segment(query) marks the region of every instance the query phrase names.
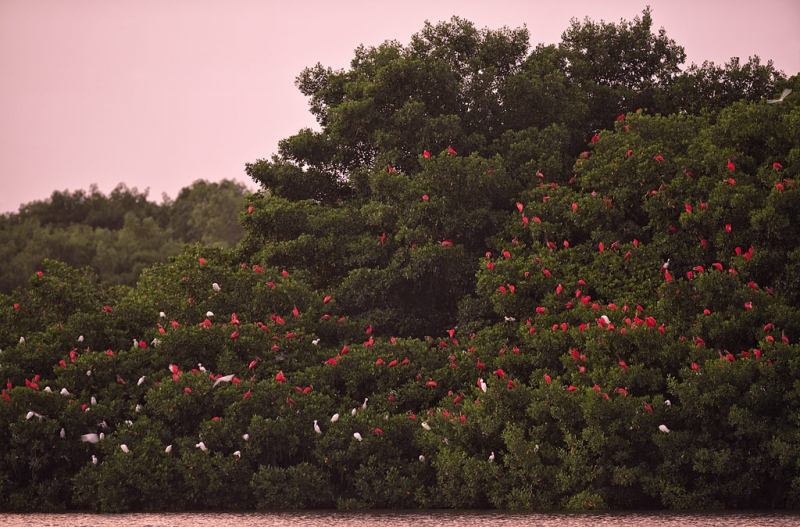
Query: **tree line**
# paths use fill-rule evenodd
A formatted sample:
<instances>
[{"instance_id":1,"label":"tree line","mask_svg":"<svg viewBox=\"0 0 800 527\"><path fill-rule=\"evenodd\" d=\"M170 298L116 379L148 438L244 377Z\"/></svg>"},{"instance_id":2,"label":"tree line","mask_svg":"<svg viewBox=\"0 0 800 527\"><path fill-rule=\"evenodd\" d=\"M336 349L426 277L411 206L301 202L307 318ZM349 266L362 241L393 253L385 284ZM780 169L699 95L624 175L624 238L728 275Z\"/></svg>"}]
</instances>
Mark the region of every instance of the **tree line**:
<instances>
[{"instance_id":1,"label":"tree line","mask_svg":"<svg viewBox=\"0 0 800 527\"><path fill-rule=\"evenodd\" d=\"M143 269L179 253L185 244L199 243L229 249L234 248L245 232L236 222L248 191L245 185L229 179L214 184L200 180L180 191L175 200L165 198L161 204L148 200L148 193L120 184L107 197L94 186L87 191L55 191L49 199L21 205L17 213L0 214L0 259L4 262L0 269L0 292L8 294L16 287L23 286L45 258L62 261L76 267L91 266L104 284L134 286Z\"/></svg>"},{"instance_id":2,"label":"tree line","mask_svg":"<svg viewBox=\"0 0 800 527\"><path fill-rule=\"evenodd\" d=\"M629 23L572 22L558 45L530 48L526 29L479 30L463 19L427 25L405 45L394 42L357 49L349 70L335 71L316 65L297 77L321 126L284 139L276 156L246 165L262 191L246 196L237 218L246 234L233 249L197 244L142 270L134 287L104 285L96 271L47 259L24 286L0 297L0 364L7 381L0 403L0 504L3 509L182 510L186 509L385 508L623 509L794 508L800 504L800 430L797 424L800 322L799 139L800 103L795 92L774 103L783 89L800 90L800 77L788 78L756 59L680 69L684 51L662 31L653 34L649 9Z\"/></svg>"}]
</instances>

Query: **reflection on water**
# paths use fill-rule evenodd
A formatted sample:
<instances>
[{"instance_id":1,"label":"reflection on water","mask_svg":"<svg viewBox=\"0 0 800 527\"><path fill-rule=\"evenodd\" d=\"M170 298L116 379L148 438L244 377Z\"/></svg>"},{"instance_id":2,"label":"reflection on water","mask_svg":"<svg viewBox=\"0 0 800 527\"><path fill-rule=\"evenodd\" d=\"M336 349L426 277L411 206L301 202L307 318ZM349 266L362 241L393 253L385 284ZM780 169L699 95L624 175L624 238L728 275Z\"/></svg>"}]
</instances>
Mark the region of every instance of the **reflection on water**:
<instances>
[{"instance_id":1,"label":"reflection on water","mask_svg":"<svg viewBox=\"0 0 800 527\"><path fill-rule=\"evenodd\" d=\"M305 511L301 512L193 513L143 513L112 515L79 513L47 514L0 514L0 525L11 527L93 527L102 526L147 527L242 527L275 527L282 526L321 527L370 527L376 525L382 527L459 526L470 527L582 527L586 526L631 527L794 527L800 525L800 514L781 512L728 512L716 513L636 512L592 513L531 513L492 511L373 511L362 512L340 511Z\"/></svg>"}]
</instances>

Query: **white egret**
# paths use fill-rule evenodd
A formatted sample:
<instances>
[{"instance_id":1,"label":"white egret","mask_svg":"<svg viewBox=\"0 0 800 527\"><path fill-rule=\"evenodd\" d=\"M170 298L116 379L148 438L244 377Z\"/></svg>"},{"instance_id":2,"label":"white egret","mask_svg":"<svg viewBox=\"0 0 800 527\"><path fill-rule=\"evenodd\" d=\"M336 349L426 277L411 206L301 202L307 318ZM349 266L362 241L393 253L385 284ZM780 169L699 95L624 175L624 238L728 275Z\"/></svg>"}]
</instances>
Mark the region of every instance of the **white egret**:
<instances>
[{"instance_id":1,"label":"white egret","mask_svg":"<svg viewBox=\"0 0 800 527\"><path fill-rule=\"evenodd\" d=\"M369 399L367 398L366 397L361 407L362 410L365 410L367 407L367 403Z\"/></svg>"},{"instance_id":2,"label":"white egret","mask_svg":"<svg viewBox=\"0 0 800 527\"><path fill-rule=\"evenodd\" d=\"M234 452L233 455L238 458L241 458L241 452L237 450L237 451Z\"/></svg>"},{"instance_id":3,"label":"white egret","mask_svg":"<svg viewBox=\"0 0 800 527\"><path fill-rule=\"evenodd\" d=\"M213 282L212 287L215 292L217 292L221 291L221 290L220 286L216 283L214 283Z\"/></svg>"},{"instance_id":4,"label":"white egret","mask_svg":"<svg viewBox=\"0 0 800 527\"><path fill-rule=\"evenodd\" d=\"M318 434L320 434L322 433L317 421L318 420L314 420L313 424L315 432Z\"/></svg>"},{"instance_id":5,"label":"white egret","mask_svg":"<svg viewBox=\"0 0 800 527\"><path fill-rule=\"evenodd\" d=\"M318 337L317 339L313 339L312 342L313 345L318 345L320 341L320 340Z\"/></svg>"},{"instance_id":6,"label":"white egret","mask_svg":"<svg viewBox=\"0 0 800 527\"><path fill-rule=\"evenodd\" d=\"M101 432L99 435L99 440L103 440L105 436L104 433Z\"/></svg>"},{"instance_id":7,"label":"white egret","mask_svg":"<svg viewBox=\"0 0 800 527\"><path fill-rule=\"evenodd\" d=\"M45 392L52 393L52 391L50 387L48 386L46 386L44 390Z\"/></svg>"},{"instance_id":8,"label":"white egret","mask_svg":"<svg viewBox=\"0 0 800 527\"><path fill-rule=\"evenodd\" d=\"M146 377L145 376L141 376L143 377L140 377L137 383L137 386L141 386L144 382Z\"/></svg>"},{"instance_id":9,"label":"white egret","mask_svg":"<svg viewBox=\"0 0 800 527\"><path fill-rule=\"evenodd\" d=\"M362 437L360 433L356 432L352 435L360 442L362 441Z\"/></svg>"},{"instance_id":10,"label":"white egret","mask_svg":"<svg viewBox=\"0 0 800 527\"><path fill-rule=\"evenodd\" d=\"M670 431L667 427L666 425L662 424L657 428L662 432L665 433L669 433Z\"/></svg>"},{"instance_id":11,"label":"white egret","mask_svg":"<svg viewBox=\"0 0 800 527\"><path fill-rule=\"evenodd\" d=\"M96 397L92 396L90 400L91 405L95 405L97 404L97 400Z\"/></svg>"},{"instance_id":12,"label":"white egret","mask_svg":"<svg viewBox=\"0 0 800 527\"><path fill-rule=\"evenodd\" d=\"M120 447L123 452L127 454L128 452L129 454L129 449L126 444L121 444Z\"/></svg>"},{"instance_id":13,"label":"white egret","mask_svg":"<svg viewBox=\"0 0 800 527\"><path fill-rule=\"evenodd\" d=\"M234 374L230 374L230 375L223 376L216 380L212 387L212 388L216 387L219 383L224 382L231 382L233 379L235 375Z\"/></svg>"},{"instance_id":14,"label":"white egret","mask_svg":"<svg viewBox=\"0 0 800 527\"><path fill-rule=\"evenodd\" d=\"M483 379L481 378L480 377L479 382L481 390L485 393L487 392L487 385Z\"/></svg>"},{"instance_id":15,"label":"white egret","mask_svg":"<svg viewBox=\"0 0 800 527\"><path fill-rule=\"evenodd\" d=\"M83 342L84 340L84 339L83 335L80 335L77 340L79 342Z\"/></svg>"},{"instance_id":16,"label":"white egret","mask_svg":"<svg viewBox=\"0 0 800 527\"><path fill-rule=\"evenodd\" d=\"M242 437L245 441L248 441L250 437L249 434L245 433Z\"/></svg>"},{"instance_id":17,"label":"white egret","mask_svg":"<svg viewBox=\"0 0 800 527\"><path fill-rule=\"evenodd\" d=\"M166 314L162 311L158 313L161 318L166 318Z\"/></svg>"},{"instance_id":18,"label":"white egret","mask_svg":"<svg viewBox=\"0 0 800 527\"><path fill-rule=\"evenodd\" d=\"M493 451L490 454L489 459L488 457L489 462L493 462L495 459L495 455Z\"/></svg>"},{"instance_id":19,"label":"white egret","mask_svg":"<svg viewBox=\"0 0 800 527\"><path fill-rule=\"evenodd\" d=\"M138 413L141 411L141 406L142 405L138 404L135 407L135 412Z\"/></svg>"},{"instance_id":20,"label":"white egret","mask_svg":"<svg viewBox=\"0 0 800 527\"><path fill-rule=\"evenodd\" d=\"M62 439L66 437L66 435L65 428L62 427L60 431L60 436Z\"/></svg>"},{"instance_id":21,"label":"white egret","mask_svg":"<svg viewBox=\"0 0 800 527\"><path fill-rule=\"evenodd\" d=\"M424 455L420 455L419 457L419 461L423 463L425 462L425 457Z\"/></svg>"},{"instance_id":22,"label":"white egret","mask_svg":"<svg viewBox=\"0 0 800 527\"><path fill-rule=\"evenodd\" d=\"M25 341L24 337L21 336L19 340L20 345L25 343Z\"/></svg>"},{"instance_id":23,"label":"white egret","mask_svg":"<svg viewBox=\"0 0 800 527\"><path fill-rule=\"evenodd\" d=\"M787 88L782 91L781 96L777 99L773 99L765 101L769 104L773 104L782 102L788 95L792 93L792 89L788 88Z\"/></svg>"},{"instance_id":24,"label":"white egret","mask_svg":"<svg viewBox=\"0 0 800 527\"><path fill-rule=\"evenodd\" d=\"M39 420L42 420L44 417L40 414L36 412L32 411L29 411L26 415L26 419L29 420L34 417L34 416L39 418Z\"/></svg>"},{"instance_id":25,"label":"white egret","mask_svg":"<svg viewBox=\"0 0 800 527\"><path fill-rule=\"evenodd\" d=\"M207 372L206 368L201 364L203 363L198 363L198 369L201 371L205 373Z\"/></svg>"},{"instance_id":26,"label":"white egret","mask_svg":"<svg viewBox=\"0 0 800 527\"><path fill-rule=\"evenodd\" d=\"M340 414L336 413L331 417L331 422L335 422L338 421L339 417L339 415Z\"/></svg>"},{"instance_id":27,"label":"white egret","mask_svg":"<svg viewBox=\"0 0 800 527\"><path fill-rule=\"evenodd\" d=\"M67 389L66 388L62 388L62 390L60 392L61 395L67 396L71 395Z\"/></svg>"},{"instance_id":28,"label":"white egret","mask_svg":"<svg viewBox=\"0 0 800 527\"><path fill-rule=\"evenodd\" d=\"M87 369L86 374L89 378L92 374L92 371L91 370L88 370Z\"/></svg>"},{"instance_id":29,"label":"white egret","mask_svg":"<svg viewBox=\"0 0 800 527\"><path fill-rule=\"evenodd\" d=\"M200 449L204 452L207 451L207 448L203 441L201 441L195 445L197 449L198 448Z\"/></svg>"},{"instance_id":30,"label":"white egret","mask_svg":"<svg viewBox=\"0 0 800 527\"><path fill-rule=\"evenodd\" d=\"M96 456L97 455L92 455L92 462L95 466L97 464L98 460Z\"/></svg>"},{"instance_id":31,"label":"white egret","mask_svg":"<svg viewBox=\"0 0 800 527\"><path fill-rule=\"evenodd\" d=\"M167 453L171 453L172 449L172 445L170 444L165 448L165 452Z\"/></svg>"},{"instance_id":32,"label":"white egret","mask_svg":"<svg viewBox=\"0 0 800 527\"><path fill-rule=\"evenodd\" d=\"M214 313L211 311L207 311L206 316L207 317L209 318L214 317Z\"/></svg>"},{"instance_id":33,"label":"white egret","mask_svg":"<svg viewBox=\"0 0 800 527\"><path fill-rule=\"evenodd\" d=\"M357 412L357 408L354 407L351 411L351 416L355 416Z\"/></svg>"},{"instance_id":34,"label":"white egret","mask_svg":"<svg viewBox=\"0 0 800 527\"><path fill-rule=\"evenodd\" d=\"M422 422L421 425L425 430L431 430L431 429L430 425L426 422Z\"/></svg>"},{"instance_id":35,"label":"white egret","mask_svg":"<svg viewBox=\"0 0 800 527\"><path fill-rule=\"evenodd\" d=\"M88 433L90 434L83 434L80 439L84 442L96 443L99 442L100 438L99 438L98 434L92 433Z\"/></svg>"}]
</instances>

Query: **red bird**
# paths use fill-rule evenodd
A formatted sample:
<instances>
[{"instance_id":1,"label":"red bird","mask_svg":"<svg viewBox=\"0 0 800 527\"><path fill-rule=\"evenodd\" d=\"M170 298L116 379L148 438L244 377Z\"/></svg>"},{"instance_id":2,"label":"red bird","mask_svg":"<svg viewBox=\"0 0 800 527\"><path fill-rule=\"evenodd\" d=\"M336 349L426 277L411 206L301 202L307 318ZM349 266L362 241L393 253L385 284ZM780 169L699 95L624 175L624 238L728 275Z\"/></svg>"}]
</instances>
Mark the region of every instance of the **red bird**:
<instances>
[{"instance_id":1,"label":"red bird","mask_svg":"<svg viewBox=\"0 0 800 527\"><path fill-rule=\"evenodd\" d=\"M448 146L447 152L449 155L453 155L453 156L457 155L457 152L450 146Z\"/></svg>"},{"instance_id":2,"label":"red bird","mask_svg":"<svg viewBox=\"0 0 800 527\"><path fill-rule=\"evenodd\" d=\"M380 241L382 244L385 243L387 238L385 233L383 233L380 239Z\"/></svg>"},{"instance_id":3,"label":"red bird","mask_svg":"<svg viewBox=\"0 0 800 527\"><path fill-rule=\"evenodd\" d=\"M735 170L735 166L731 161L729 157L727 161L727 166L728 170L733 171Z\"/></svg>"},{"instance_id":4,"label":"red bird","mask_svg":"<svg viewBox=\"0 0 800 527\"><path fill-rule=\"evenodd\" d=\"M286 381L287 379L283 373L282 371L279 371L277 375L276 373L275 379L277 382L282 383Z\"/></svg>"},{"instance_id":5,"label":"red bird","mask_svg":"<svg viewBox=\"0 0 800 527\"><path fill-rule=\"evenodd\" d=\"M654 155L654 160L655 160L660 163L664 161L664 158L660 155L656 155L655 157Z\"/></svg>"},{"instance_id":6,"label":"red bird","mask_svg":"<svg viewBox=\"0 0 800 527\"><path fill-rule=\"evenodd\" d=\"M431 156L430 152L429 152L426 150L424 150L423 154L426 159L429 159Z\"/></svg>"}]
</instances>

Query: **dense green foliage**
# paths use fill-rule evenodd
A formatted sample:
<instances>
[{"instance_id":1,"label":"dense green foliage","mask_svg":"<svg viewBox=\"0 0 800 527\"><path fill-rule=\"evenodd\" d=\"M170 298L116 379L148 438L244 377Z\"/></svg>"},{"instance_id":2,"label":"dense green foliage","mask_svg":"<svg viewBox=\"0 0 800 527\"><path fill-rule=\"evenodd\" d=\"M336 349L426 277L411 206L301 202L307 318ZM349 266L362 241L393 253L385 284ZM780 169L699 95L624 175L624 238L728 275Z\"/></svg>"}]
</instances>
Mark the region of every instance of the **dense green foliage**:
<instances>
[{"instance_id":1,"label":"dense green foliage","mask_svg":"<svg viewBox=\"0 0 800 527\"><path fill-rule=\"evenodd\" d=\"M678 70L684 51L661 32L654 36L648 10L631 24L573 23L559 45L529 50L526 30L478 30L462 19L425 27L406 47L394 42L357 50L350 71L309 68L297 80L322 128L304 131L282 142L277 156L248 165L248 173L264 187L238 215L246 235L234 250L197 245L142 272L136 288L101 286L95 273L47 260L26 286L0 298L0 366L8 381L0 406L0 509L88 508L105 511L217 508L312 508L491 507L521 509L664 508L795 508L800 506L800 346L800 188L800 99L795 93L776 105L764 102L788 86L800 90L800 77L788 79L756 60ZM83 434L105 434L97 443L80 441Z\"/></svg>"},{"instance_id":2,"label":"dense green foliage","mask_svg":"<svg viewBox=\"0 0 800 527\"><path fill-rule=\"evenodd\" d=\"M15 288L26 284L29 276L38 269L45 258L55 259L77 267L92 266L104 284L134 286L142 270L179 253L184 245L197 243L229 249L234 248L245 232L237 223L237 216L243 205L247 187L229 179L214 184L200 180L181 191L174 201L166 199L161 205L147 200L147 194L119 185L107 197L94 187L89 191L55 191L49 199L23 205L18 212L0 215L0 292L8 294Z\"/></svg>"}]
</instances>

